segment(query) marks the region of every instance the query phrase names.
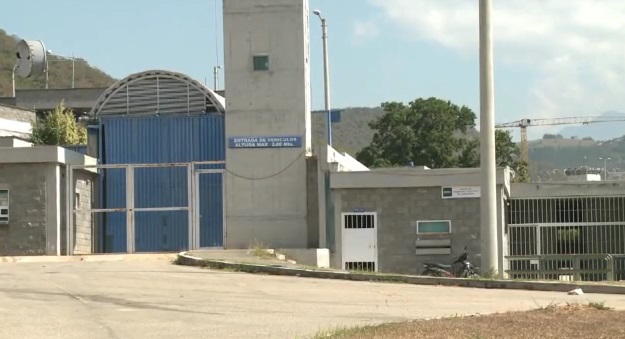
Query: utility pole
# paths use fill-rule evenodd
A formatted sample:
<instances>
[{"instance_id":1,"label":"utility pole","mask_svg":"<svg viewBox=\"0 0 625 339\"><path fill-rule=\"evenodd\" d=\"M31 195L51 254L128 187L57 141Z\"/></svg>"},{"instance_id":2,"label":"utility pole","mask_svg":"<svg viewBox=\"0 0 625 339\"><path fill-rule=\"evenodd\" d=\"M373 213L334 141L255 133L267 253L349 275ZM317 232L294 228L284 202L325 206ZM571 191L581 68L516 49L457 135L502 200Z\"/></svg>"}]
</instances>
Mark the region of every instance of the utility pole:
<instances>
[{"instance_id":1,"label":"utility pole","mask_svg":"<svg viewBox=\"0 0 625 339\"><path fill-rule=\"evenodd\" d=\"M74 53L72 53L72 89L76 88L75 87L75 60Z\"/></svg>"},{"instance_id":2,"label":"utility pole","mask_svg":"<svg viewBox=\"0 0 625 339\"><path fill-rule=\"evenodd\" d=\"M214 91L217 91L218 89L218 70L223 68L221 67L223 66L214 66L214 70L213 74L214 78Z\"/></svg>"},{"instance_id":3,"label":"utility pole","mask_svg":"<svg viewBox=\"0 0 625 339\"><path fill-rule=\"evenodd\" d=\"M47 50L46 52L45 67L45 89L48 89L49 87L48 83L49 79L49 58L51 54L51 51Z\"/></svg>"},{"instance_id":4,"label":"utility pole","mask_svg":"<svg viewBox=\"0 0 625 339\"><path fill-rule=\"evenodd\" d=\"M17 65L15 65L12 69L12 97L15 98L16 96L16 91L15 76L15 72L17 68Z\"/></svg>"},{"instance_id":5,"label":"utility pole","mask_svg":"<svg viewBox=\"0 0 625 339\"><path fill-rule=\"evenodd\" d=\"M327 116L327 125L328 141L328 145L332 146L332 137L331 114L330 87L329 59L328 48L328 42L327 25L326 20L321 14L320 10L316 10L312 12L319 17L321 21L322 29L323 50L324 60L324 81L325 103L325 109Z\"/></svg>"},{"instance_id":6,"label":"utility pole","mask_svg":"<svg viewBox=\"0 0 625 339\"><path fill-rule=\"evenodd\" d=\"M479 21L480 99L480 134L481 193L480 198L481 214L481 267L486 271L493 269L498 271L498 228L497 211L495 142L494 83L493 53L491 20L492 12L492 0L479 0Z\"/></svg>"},{"instance_id":7,"label":"utility pole","mask_svg":"<svg viewBox=\"0 0 625 339\"><path fill-rule=\"evenodd\" d=\"M604 157L606 158L600 157L599 160L604 160L604 180L607 180L607 172L608 174L607 167L607 161L612 159L610 158L612 157Z\"/></svg>"}]
</instances>

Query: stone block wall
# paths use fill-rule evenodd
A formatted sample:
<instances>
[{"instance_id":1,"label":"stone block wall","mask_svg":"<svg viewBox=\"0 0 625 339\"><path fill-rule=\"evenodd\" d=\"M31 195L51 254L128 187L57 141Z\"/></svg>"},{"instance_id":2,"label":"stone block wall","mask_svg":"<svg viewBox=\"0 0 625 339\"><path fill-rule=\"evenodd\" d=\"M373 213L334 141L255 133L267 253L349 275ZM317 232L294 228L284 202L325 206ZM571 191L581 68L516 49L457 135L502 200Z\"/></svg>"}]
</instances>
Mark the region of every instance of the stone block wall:
<instances>
[{"instance_id":1,"label":"stone block wall","mask_svg":"<svg viewBox=\"0 0 625 339\"><path fill-rule=\"evenodd\" d=\"M70 193L73 197L72 201L78 210L75 215L74 224L75 230L73 236L74 247L73 254L88 254L93 253L93 232L92 213L87 211L92 208L92 195L95 179L95 174L81 170L74 170L73 177L74 182ZM61 212L61 218L63 234L62 243L62 253L65 253L66 243L66 228L67 224L66 211L64 207ZM65 206L65 167L62 168L61 192L62 206Z\"/></svg>"},{"instance_id":2,"label":"stone block wall","mask_svg":"<svg viewBox=\"0 0 625 339\"><path fill-rule=\"evenodd\" d=\"M57 228L56 217L50 217L55 215L61 219L61 253L65 255L66 243L66 230L65 169L61 166L59 170L59 190L60 200L57 205L60 210L55 213L51 213L57 206L56 195L56 185L55 164L47 163L30 163L26 164L0 164L0 189L9 189L9 225L0 225L0 256L52 255L56 254ZM76 214L74 240L74 254L85 254L92 253L93 231L91 214L87 212L80 212ZM84 171L74 171L74 201L78 200L80 207L85 210L91 207L92 197L91 193L96 174Z\"/></svg>"},{"instance_id":3,"label":"stone block wall","mask_svg":"<svg viewBox=\"0 0 625 339\"><path fill-rule=\"evenodd\" d=\"M0 225L0 255L9 256L36 255L46 255L46 189L45 164L0 164L0 189L9 189L9 225Z\"/></svg>"},{"instance_id":4,"label":"stone block wall","mask_svg":"<svg viewBox=\"0 0 625 339\"><path fill-rule=\"evenodd\" d=\"M470 260L475 266L480 266L480 198L450 199L441 199L441 187L420 187L418 188L385 188L339 189L334 191L335 197L341 200L337 205L342 209L336 213L357 211L377 212L378 218L377 232L378 270L382 272L387 272L407 274L414 274L423 272L423 262L432 261L449 264L462 253L466 245ZM430 220L451 220L451 255L416 255L416 221L427 221ZM337 223L337 244L341 243L341 226Z\"/></svg>"}]
</instances>

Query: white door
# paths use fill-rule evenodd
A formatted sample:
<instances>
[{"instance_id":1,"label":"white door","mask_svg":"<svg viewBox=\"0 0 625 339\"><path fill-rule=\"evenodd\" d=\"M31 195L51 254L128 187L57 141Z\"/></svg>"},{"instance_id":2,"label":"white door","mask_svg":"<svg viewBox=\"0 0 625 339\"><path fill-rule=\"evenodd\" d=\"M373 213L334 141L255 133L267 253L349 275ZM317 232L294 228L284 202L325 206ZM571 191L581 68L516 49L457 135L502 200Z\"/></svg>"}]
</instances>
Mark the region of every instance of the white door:
<instances>
[{"instance_id":1,"label":"white door","mask_svg":"<svg viewBox=\"0 0 625 339\"><path fill-rule=\"evenodd\" d=\"M362 213L341 213L342 220L341 224L342 230L342 263L343 269L350 270L377 271L377 213L373 212L364 212Z\"/></svg>"}]
</instances>

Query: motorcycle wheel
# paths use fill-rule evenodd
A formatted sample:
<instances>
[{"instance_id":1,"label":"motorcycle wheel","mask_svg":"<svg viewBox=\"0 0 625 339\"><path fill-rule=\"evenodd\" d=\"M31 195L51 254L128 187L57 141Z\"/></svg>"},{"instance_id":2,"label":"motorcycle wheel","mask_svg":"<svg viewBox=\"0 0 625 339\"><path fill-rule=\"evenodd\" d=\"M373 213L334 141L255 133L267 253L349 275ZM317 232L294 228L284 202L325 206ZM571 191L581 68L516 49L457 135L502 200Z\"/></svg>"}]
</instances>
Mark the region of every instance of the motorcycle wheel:
<instances>
[{"instance_id":1,"label":"motorcycle wheel","mask_svg":"<svg viewBox=\"0 0 625 339\"><path fill-rule=\"evenodd\" d=\"M473 271L469 270L463 270L460 275L460 278L472 278L477 276Z\"/></svg>"},{"instance_id":2,"label":"motorcycle wheel","mask_svg":"<svg viewBox=\"0 0 625 339\"><path fill-rule=\"evenodd\" d=\"M424 276L441 277L443 276L441 272L431 270L427 269L423 271L421 275Z\"/></svg>"}]
</instances>

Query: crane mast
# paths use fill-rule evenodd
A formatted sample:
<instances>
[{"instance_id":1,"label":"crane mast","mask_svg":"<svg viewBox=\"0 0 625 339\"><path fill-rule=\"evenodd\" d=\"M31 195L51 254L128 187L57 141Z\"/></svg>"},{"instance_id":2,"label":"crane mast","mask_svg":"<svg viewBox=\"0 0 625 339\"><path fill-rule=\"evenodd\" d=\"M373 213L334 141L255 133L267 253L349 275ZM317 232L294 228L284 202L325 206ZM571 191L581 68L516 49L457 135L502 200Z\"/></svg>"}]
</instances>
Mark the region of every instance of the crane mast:
<instances>
[{"instance_id":1,"label":"crane mast","mask_svg":"<svg viewBox=\"0 0 625 339\"><path fill-rule=\"evenodd\" d=\"M529 163L528 156L528 143L527 128L533 126L545 126L558 125L579 124L586 125L592 123L619 122L625 121L625 116L620 117L571 117L547 119L523 119L506 123L496 124L495 129L520 128L521 132L521 158L524 162Z\"/></svg>"}]
</instances>

